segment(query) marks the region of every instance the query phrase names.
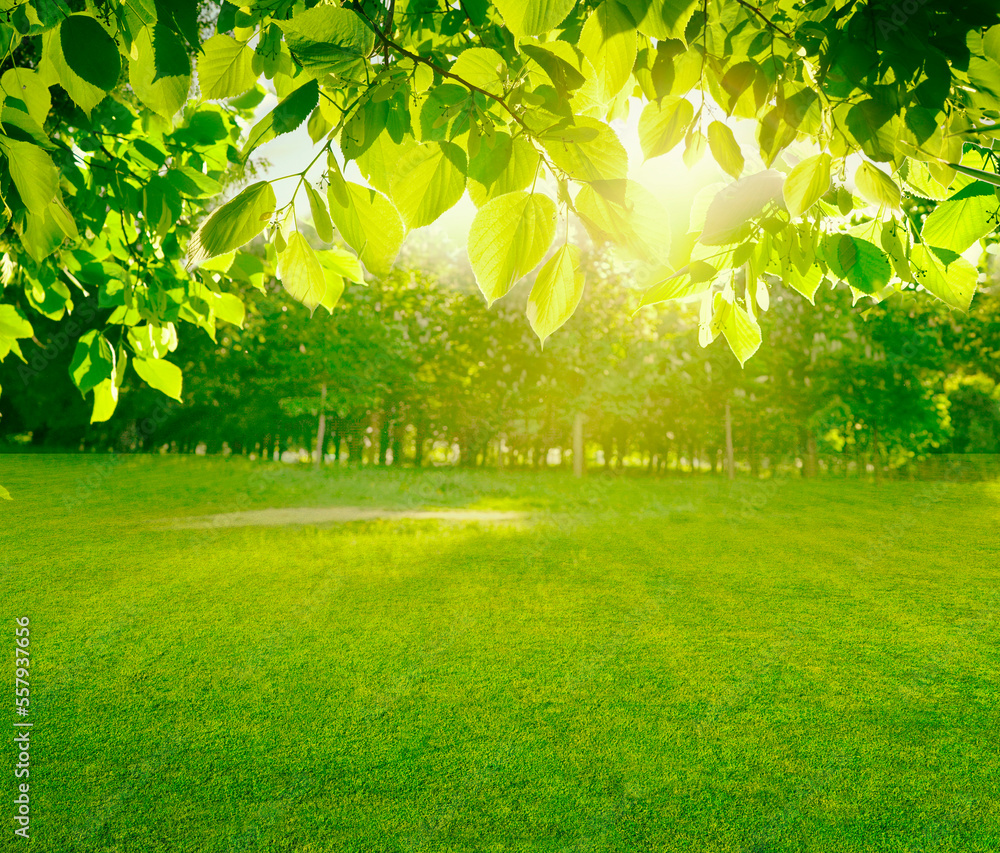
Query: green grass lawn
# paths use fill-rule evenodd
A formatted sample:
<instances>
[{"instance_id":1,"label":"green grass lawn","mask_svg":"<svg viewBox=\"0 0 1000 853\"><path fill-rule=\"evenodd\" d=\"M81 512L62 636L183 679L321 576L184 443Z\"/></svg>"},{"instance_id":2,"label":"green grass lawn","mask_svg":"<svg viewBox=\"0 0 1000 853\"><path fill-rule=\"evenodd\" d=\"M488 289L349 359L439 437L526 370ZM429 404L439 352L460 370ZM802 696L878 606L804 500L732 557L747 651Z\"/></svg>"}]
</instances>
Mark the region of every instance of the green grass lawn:
<instances>
[{"instance_id":1,"label":"green grass lawn","mask_svg":"<svg viewBox=\"0 0 1000 853\"><path fill-rule=\"evenodd\" d=\"M736 483L700 478L654 480L508 472L312 471L235 460L0 456L0 480L17 499L0 507L0 631L12 648L15 616L32 618L32 843L13 838L13 655L3 655L2 850L63 851L707 851L994 851L1000 848L1000 601L1000 484L809 482ZM428 521L379 521L333 526L166 530L162 519L254 508L332 504L417 508L463 507L528 510L528 523L500 526Z\"/></svg>"}]
</instances>

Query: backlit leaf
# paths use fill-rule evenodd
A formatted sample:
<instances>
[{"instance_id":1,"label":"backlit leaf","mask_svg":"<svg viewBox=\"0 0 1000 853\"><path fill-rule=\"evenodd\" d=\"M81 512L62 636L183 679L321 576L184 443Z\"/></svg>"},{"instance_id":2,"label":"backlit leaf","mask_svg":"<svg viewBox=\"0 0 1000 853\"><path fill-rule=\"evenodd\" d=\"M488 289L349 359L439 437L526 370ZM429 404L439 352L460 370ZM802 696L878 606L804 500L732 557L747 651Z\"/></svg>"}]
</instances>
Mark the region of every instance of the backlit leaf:
<instances>
[{"instance_id":1,"label":"backlit leaf","mask_svg":"<svg viewBox=\"0 0 1000 853\"><path fill-rule=\"evenodd\" d=\"M580 264L580 251L574 246L567 244L559 248L538 272L528 300L526 314L530 324L543 345L547 337L564 324L575 311L582 297L584 286L584 277Z\"/></svg>"},{"instance_id":2,"label":"backlit leaf","mask_svg":"<svg viewBox=\"0 0 1000 853\"><path fill-rule=\"evenodd\" d=\"M319 237L323 242L328 243L332 241L333 235L331 219L325 202L313 186L306 181L305 186L309 202L314 227Z\"/></svg>"},{"instance_id":3,"label":"backlit leaf","mask_svg":"<svg viewBox=\"0 0 1000 853\"><path fill-rule=\"evenodd\" d=\"M545 148L554 163L574 179L589 182L625 180L628 169L628 160L626 151L613 129L605 123L586 117L578 117L571 129L582 128L594 134L584 139L560 138L558 130L543 138Z\"/></svg>"},{"instance_id":4,"label":"backlit leaf","mask_svg":"<svg viewBox=\"0 0 1000 853\"><path fill-rule=\"evenodd\" d=\"M36 145L8 138L0 138L0 149L7 156L11 177L26 207L32 212L41 215L52 201L58 189L59 177L58 172L49 154Z\"/></svg>"},{"instance_id":5,"label":"backlit leaf","mask_svg":"<svg viewBox=\"0 0 1000 853\"><path fill-rule=\"evenodd\" d=\"M129 70L129 82L135 94L146 107L165 118L170 119L179 111L186 101L191 82L190 76L175 76L156 79L155 65L153 48L147 28L143 28L137 35L133 47L137 56L130 61Z\"/></svg>"},{"instance_id":6,"label":"backlit leaf","mask_svg":"<svg viewBox=\"0 0 1000 853\"><path fill-rule=\"evenodd\" d=\"M700 0L626 0L626 4L632 13L634 19L637 23L639 31L655 39L683 39L686 27L696 9L700 7Z\"/></svg>"},{"instance_id":7,"label":"backlit leaf","mask_svg":"<svg viewBox=\"0 0 1000 853\"><path fill-rule=\"evenodd\" d=\"M921 230L921 239L931 246L945 249L961 254L983 237L997 229L1000 210L995 192L989 185L976 181L958 192L951 199L939 203L927 217Z\"/></svg>"},{"instance_id":8,"label":"backlit leaf","mask_svg":"<svg viewBox=\"0 0 1000 853\"><path fill-rule=\"evenodd\" d=\"M634 22L629 11L616 0L604 0L591 13L583 26L578 47L590 59L597 73L597 83L605 101L609 100L619 93L628 81L635 63L637 52L637 36Z\"/></svg>"},{"instance_id":9,"label":"backlit leaf","mask_svg":"<svg viewBox=\"0 0 1000 853\"><path fill-rule=\"evenodd\" d=\"M549 31L561 23L574 6L574 0L495 0L496 7L500 12L508 29L516 36L540 35Z\"/></svg>"},{"instance_id":10,"label":"backlit leaf","mask_svg":"<svg viewBox=\"0 0 1000 853\"><path fill-rule=\"evenodd\" d=\"M718 121L713 121L708 127L708 141L713 157L722 169L734 178L738 179L742 173L745 165L745 159L737 142L730 128L726 125Z\"/></svg>"},{"instance_id":11,"label":"backlit leaf","mask_svg":"<svg viewBox=\"0 0 1000 853\"><path fill-rule=\"evenodd\" d=\"M958 256L946 265L926 244L919 244L912 247L910 262L918 283L939 299L951 306L964 311L968 310L977 287L978 273L975 267L964 257Z\"/></svg>"},{"instance_id":12,"label":"backlit leaf","mask_svg":"<svg viewBox=\"0 0 1000 853\"><path fill-rule=\"evenodd\" d=\"M503 89L503 81L506 77L507 71L507 65L503 58L494 49L474 47L467 49L460 54L450 70L467 82L484 90L499 95Z\"/></svg>"},{"instance_id":13,"label":"backlit leaf","mask_svg":"<svg viewBox=\"0 0 1000 853\"><path fill-rule=\"evenodd\" d=\"M241 153L241 158L245 160L254 149L280 135L294 131L309 115L317 105L319 97L318 83L314 80L310 80L282 99L271 112L255 124L250 132L246 143Z\"/></svg>"},{"instance_id":14,"label":"backlit leaf","mask_svg":"<svg viewBox=\"0 0 1000 853\"><path fill-rule=\"evenodd\" d=\"M809 209L829 190L831 182L831 156L825 152L803 160L792 169L787 178L782 189L782 195L790 216L794 218L800 216Z\"/></svg>"},{"instance_id":15,"label":"backlit leaf","mask_svg":"<svg viewBox=\"0 0 1000 853\"><path fill-rule=\"evenodd\" d=\"M407 227L411 229L431 224L443 213L458 202L465 190L467 165L465 153L456 145L446 141L419 144L400 159L390 184L392 198Z\"/></svg>"},{"instance_id":16,"label":"backlit leaf","mask_svg":"<svg viewBox=\"0 0 1000 853\"><path fill-rule=\"evenodd\" d=\"M202 96L206 99L211 100L228 98L243 94L256 84L257 77L252 68L253 51L244 43L224 34L216 34L202 44L203 52L198 61L198 78Z\"/></svg>"},{"instance_id":17,"label":"backlit leaf","mask_svg":"<svg viewBox=\"0 0 1000 853\"><path fill-rule=\"evenodd\" d=\"M191 240L188 251L189 262L196 263L233 251L250 241L264 229L273 215L276 207L274 191L269 182L262 181L249 186L234 198L215 211L205 222Z\"/></svg>"},{"instance_id":18,"label":"backlit leaf","mask_svg":"<svg viewBox=\"0 0 1000 853\"><path fill-rule=\"evenodd\" d=\"M644 107L638 123L639 138L644 157L650 159L669 152L683 139L694 116L694 108L690 101L680 97L667 96L659 101L651 101Z\"/></svg>"},{"instance_id":19,"label":"backlit leaf","mask_svg":"<svg viewBox=\"0 0 1000 853\"><path fill-rule=\"evenodd\" d=\"M669 216L663 204L640 184L628 180L623 204L619 204L602 196L590 186L584 186L576 197L576 210L595 239L606 239L625 250L630 257L647 262L665 262L670 250Z\"/></svg>"},{"instance_id":20,"label":"backlit leaf","mask_svg":"<svg viewBox=\"0 0 1000 853\"><path fill-rule=\"evenodd\" d=\"M8 98L18 98L24 103L31 118L40 125L44 123L51 107L51 98L49 89L42 80L40 75L36 70L24 68L13 68L6 71L0 79L0 87Z\"/></svg>"},{"instance_id":21,"label":"backlit leaf","mask_svg":"<svg viewBox=\"0 0 1000 853\"><path fill-rule=\"evenodd\" d=\"M349 68L370 54L374 48L375 36L360 16L352 10L330 5L322 5L298 13L288 20L277 22L284 33L289 49L296 60L313 74L338 73Z\"/></svg>"},{"instance_id":22,"label":"backlit leaf","mask_svg":"<svg viewBox=\"0 0 1000 853\"><path fill-rule=\"evenodd\" d=\"M855 174L855 184L860 195L870 203L882 207L898 209L900 205L901 197L900 189L890 176L880 169L865 160L859 166Z\"/></svg>"},{"instance_id":23,"label":"backlit leaf","mask_svg":"<svg viewBox=\"0 0 1000 853\"><path fill-rule=\"evenodd\" d=\"M721 330L732 351L739 361L742 367L746 361L757 352L762 342L762 336L760 327L756 320L740 304L733 304L726 312L721 324Z\"/></svg>"},{"instance_id":24,"label":"backlit leaf","mask_svg":"<svg viewBox=\"0 0 1000 853\"><path fill-rule=\"evenodd\" d=\"M323 301L327 287L327 279L326 274L315 252L299 232L294 231L287 235L285 248L278 253L277 272L283 287L295 300L300 302L312 311Z\"/></svg>"},{"instance_id":25,"label":"backlit leaf","mask_svg":"<svg viewBox=\"0 0 1000 853\"><path fill-rule=\"evenodd\" d=\"M346 204L341 203L341 193L334 192L334 185L331 181L328 199L331 216L341 236L358 254L361 261L373 275L384 276L388 274L398 254L404 238L404 227L398 212L386 198L376 191L349 181L342 186Z\"/></svg>"},{"instance_id":26,"label":"backlit leaf","mask_svg":"<svg viewBox=\"0 0 1000 853\"><path fill-rule=\"evenodd\" d=\"M182 388L182 370L176 365L163 359L135 357L132 361L133 367L138 375L151 387L162 392L167 396L180 401Z\"/></svg>"},{"instance_id":27,"label":"backlit leaf","mask_svg":"<svg viewBox=\"0 0 1000 853\"><path fill-rule=\"evenodd\" d=\"M478 211L470 229L468 240L468 254L479 286L489 304L506 294L517 281L532 270L542 260L554 237L556 224L556 205L547 196L525 192L517 192L500 196L489 202Z\"/></svg>"}]
</instances>

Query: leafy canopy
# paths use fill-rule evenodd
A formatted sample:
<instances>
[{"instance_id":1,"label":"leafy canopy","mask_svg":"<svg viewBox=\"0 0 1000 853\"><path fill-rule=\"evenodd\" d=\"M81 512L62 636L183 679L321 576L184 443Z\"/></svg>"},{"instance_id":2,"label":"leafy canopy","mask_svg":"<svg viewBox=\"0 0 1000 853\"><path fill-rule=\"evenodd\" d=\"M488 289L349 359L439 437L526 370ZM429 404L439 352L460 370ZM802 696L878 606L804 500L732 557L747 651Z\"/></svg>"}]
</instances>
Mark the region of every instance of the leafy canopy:
<instances>
[{"instance_id":1,"label":"leafy canopy","mask_svg":"<svg viewBox=\"0 0 1000 853\"><path fill-rule=\"evenodd\" d=\"M93 420L110 418L128 365L146 382L174 398L182 395L182 372L171 360L178 323L194 324L215 338L217 322L243 322L232 281L261 287L272 274L305 306L333 311L346 282L389 273L408 230L432 223L467 193L478 209L470 226L469 255L479 286L490 303L538 269L527 305L530 322L542 341L573 314L585 286L570 223L580 222L594 242L611 244L635 263L645 306L683 297L701 299L700 340L705 346L721 334L742 364L762 343L759 313L768 309L768 288L780 280L810 301L824 280L849 286L857 299L880 301L901 290L922 288L957 309L967 309L976 290L983 247L997 226L999 176L992 146L1000 126L1000 30L996 3L703 0L404 0L196 2L30 0L8 5L0 24L0 44L7 46L0 75L0 250L0 354L20 356L36 315L67 324L79 304L96 301L96 327L81 329L71 375L81 392L94 394ZM731 180L705 199L683 239L669 240L668 203L629 179L629 156L617 129L635 111L640 145L646 159L682 150L685 165L710 155ZM261 145L305 125L317 150L305 170L283 178L254 181L253 156ZM293 200L279 209L273 183L294 180ZM924 221L913 213L913 197L937 206ZM355 163L367 185L344 179L347 163ZM317 162L327 167L322 185L306 179Z\"/></svg>"}]
</instances>

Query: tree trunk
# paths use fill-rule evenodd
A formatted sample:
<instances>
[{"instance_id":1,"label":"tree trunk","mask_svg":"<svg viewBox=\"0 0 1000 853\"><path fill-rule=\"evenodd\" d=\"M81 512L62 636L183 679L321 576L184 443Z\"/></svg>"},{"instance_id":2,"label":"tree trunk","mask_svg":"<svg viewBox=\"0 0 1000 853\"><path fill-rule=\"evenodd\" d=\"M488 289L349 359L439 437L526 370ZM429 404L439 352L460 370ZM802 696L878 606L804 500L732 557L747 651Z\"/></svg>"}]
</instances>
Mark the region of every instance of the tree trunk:
<instances>
[{"instance_id":1,"label":"tree trunk","mask_svg":"<svg viewBox=\"0 0 1000 853\"><path fill-rule=\"evenodd\" d=\"M584 425L584 418L583 414L578 412L575 417L573 427L573 470L576 477L583 477L585 473Z\"/></svg>"},{"instance_id":2,"label":"tree trunk","mask_svg":"<svg viewBox=\"0 0 1000 853\"><path fill-rule=\"evenodd\" d=\"M388 411L384 411L382 417L382 422L380 430L379 441L378 464L383 467L386 465L387 456L392 428L392 422Z\"/></svg>"},{"instance_id":3,"label":"tree trunk","mask_svg":"<svg viewBox=\"0 0 1000 853\"><path fill-rule=\"evenodd\" d=\"M805 476L811 478L815 478L818 473L817 446L815 436L810 433L807 437L806 442L806 456L804 463L803 471Z\"/></svg>"},{"instance_id":4,"label":"tree trunk","mask_svg":"<svg viewBox=\"0 0 1000 853\"><path fill-rule=\"evenodd\" d=\"M425 427L421 422L416 425L415 440L414 467L418 468L422 467L425 436L424 433Z\"/></svg>"},{"instance_id":5,"label":"tree trunk","mask_svg":"<svg viewBox=\"0 0 1000 853\"><path fill-rule=\"evenodd\" d=\"M316 440L315 463L315 467L318 471L324 463L325 438L326 428L326 417L325 410L327 395L327 385L325 382L321 384L320 392L320 401Z\"/></svg>"},{"instance_id":6,"label":"tree trunk","mask_svg":"<svg viewBox=\"0 0 1000 853\"><path fill-rule=\"evenodd\" d=\"M882 483L882 469L879 444L878 423L873 423L873 438L872 451L875 481L877 485Z\"/></svg>"},{"instance_id":7,"label":"tree trunk","mask_svg":"<svg viewBox=\"0 0 1000 853\"><path fill-rule=\"evenodd\" d=\"M725 408L725 429L726 451L726 466L728 479L732 482L735 478L734 451L733 445L732 426L731 407L727 401Z\"/></svg>"}]
</instances>

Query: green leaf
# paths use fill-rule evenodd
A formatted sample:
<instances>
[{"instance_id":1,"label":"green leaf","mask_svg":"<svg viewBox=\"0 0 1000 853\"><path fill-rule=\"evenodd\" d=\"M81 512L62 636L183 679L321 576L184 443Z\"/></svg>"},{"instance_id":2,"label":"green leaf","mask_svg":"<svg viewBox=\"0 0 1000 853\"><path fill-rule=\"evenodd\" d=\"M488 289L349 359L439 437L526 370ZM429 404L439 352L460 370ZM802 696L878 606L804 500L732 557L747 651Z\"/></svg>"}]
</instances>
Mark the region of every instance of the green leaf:
<instances>
[{"instance_id":1,"label":"green leaf","mask_svg":"<svg viewBox=\"0 0 1000 853\"><path fill-rule=\"evenodd\" d=\"M0 486L0 499L6 500L10 501L12 498L8 490L2 486Z\"/></svg>"},{"instance_id":2,"label":"green leaf","mask_svg":"<svg viewBox=\"0 0 1000 853\"><path fill-rule=\"evenodd\" d=\"M859 166L855 174L855 185L860 195L870 203L878 206L899 209L901 200L901 193L897 184L884 171L864 160Z\"/></svg>"},{"instance_id":3,"label":"green leaf","mask_svg":"<svg viewBox=\"0 0 1000 853\"><path fill-rule=\"evenodd\" d=\"M137 57L130 60L129 73L129 81L135 95L148 109L168 119L176 115L186 101L191 82L190 76L175 76L156 79L154 52L147 27L143 28L136 36L133 47Z\"/></svg>"},{"instance_id":4,"label":"green leaf","mask_svg":"<svg viewBox=\"0 0 1000 853\"><path fill-rule=\"evenodd\" d=\"M162 392L167 396L180 401L182 388L182 370L174 364L163 359L137 357L132 360L132 365L138 375L151 387Z\"/></svg>"},{"instance_id":5,"label":"green leaf","mask_svg":"<svg viewBox=\"0 0 1000 853\"><path fill-rule=\"evenodd\" d=\"M357 253L361 261L373 275L382 276L388 275L401 247L405 234L403 224L398 212L388 199L376 191L352 182L344 184L347 200L346 204L342 203L331 181L328 197L331 216L341 236Z\"/></svg>"},{"instance_id":6,"label":"green leaf","mask_svg":"<svg viewBox=\"0 0 1000 853\"><path fill-rule=\"evenodd\" d=\"M628 170L628 160L626 151L614 130L603 122L581 115L567 130L572 131L582 128L587 132L586 138L561 138L557 129L542 138L543 145L554 163L573 179L588 182L622 181L626 178Z\"/></svg>"},{"instance_id":7,"label":"green leaf","mask_svg":"<svg viewBox=\"0 0 1000 853\"><path fill-rule=\"evenodd\" d=\"M91 423L105 422L110 419L116 408L119 395L119 389L114 380L109 378L101 382L93 388L94 396L93 409L91 417Z\"/></svg>"},{"instance_id":8,"label":"green leaf","mask_svg":"<svg viewBox=\"0 0 1000 853\"><path fill-rule=\"evenodd\" d=\"M189 77L191 73L191 66L186 47L173 31L160 21L154 26L153 39L155 74L153 82L163 78L172 76Z\"/></svg>"},{"instance_id":9,"label":"green leaf","mask_svg":"<svg viewBox=\"0 0 1000 853\"><path fill-rule=\"evenodd\" d=\"M198 62L198 78L202 96L205 100L217 100L241 95L255 86L257 77L252 68L253 51L247 45L227 35L216 34L202 44L203 53Z\"/></svg>"},{"instance_id":10,"label":"green leaf","mask_svg":"<svg viewBox=\"0 0 1000 853\"><path fill-rule=\"evenodd\" d=\"M95 329L81 336L76 345L69 369L71 378L81 394L85 394L104 381L110 379L115 374L115 352L105 337Z\"/></svg>"},{"instance_id":11,"label":"green leaf","mask_svg":"<svg viewBox=\"0 0 1000 853\"><path fill-rule=\"evenodd\" d=\"M58 29L54 29L42 34L43 49L40 70L44 79L57 81L73 101L89 116L94 107L104 99L107 93L105 90L86 81L72 70L64 57Z\"/></svg>"},{"instance_id":12,"label":"green leaf","mask_svg":"<svg viewBox=\"0 0 1000 853\"><path fill-rule=\"evenodd\" d=\"M322 265L328 270L343 278L359 283L364 283L364 277L359 258L343 248L334 247L329 250L318 252L317 255Z\"/></svg>"},{"instance_id":13,"label":"green leaf","mask_svg":"<svg viewBox=\"0 0 1000 853\"><path fill-rule=\"evenodd\" d=\"M405 154L398 163L390 184L392 198L407 227L411 229L431 224L443 213L455 205L461 198L465 189L467 164L465 153L456 144L447 142L432 142L418 145Z\"/></svg>"},{"instance_id":14,"label":"green leaf","mask_svg":"<svg viewBox=\"0 0 1000 853\"><path fill-rule=\"evenodd\" d=\"M951 306L964 311L968 310L977 287L978 273L976 267L963 257L959 256L946 265L926 244L919 244L912 247L910 262L918 283L936 297Z\"/></svg>"},{"instance_id":15,"label":"green leaf","mask_svg":"<svg viewBox=\"0 0 1000 853\"><path fill-rule=\"evenodd\" d=\"M606 239L622 248L633 258L647 262L665 262L669 253L670 239L669 217L666 210L656 197L641 185L633 181L627 181L624 204L619 204L602 196L590 186L584 186L577 195L576 202L577 212L595 240Z\"/></svg>"},{"instance_id":16,"label":"green leaf","mask_svg":"<svg viewBox=\"0 0 1000 853\"><path fill-rule=\"evenodd\" d=\"M42 212L26 211L26 224L20 235L22 244L34 260L40 263L59 247L66 238L75 239L79 236L74 221L57 196Z\"/></svg>"},{"instance_id":17,"label":"green leaf","mask_svg":"<svg viewBox=\"0 0 1000 853\"><path fill-rule=\"evenodd\" d=\"M960 191L950 199L939 204L926 218L921 233L921 239L929 245L961 254L983 237L997 230L997 218L1000 210L995 192L991 187L981 182L975 182Z\"/></svg>"},{"instance_id":18,"label":"green leaf","mask_svg":"<svg viewBox=\"0 0 1000 853\"><path fill-rule=\"evenodd\" d=\"M566 17L575 5L574 0L495 0L495 5L502 15L505 25L516 37L520 37L543 34L559 25Z\"/></svg>"},{"instance_id":19,"label":"green leaf","mask_svg":"<svg viewBox=\"0 0 1000 853\"><path fill-rule=\"evenodd\" d=\"M749 221L758 216L771 204L776 204L781 201L784 178L778 171L766 170L743 178L721 189L712 200L707 209L703 231L699 239L704 245L723 245L738 242L749 227Z\"/></svg>"},{"instance_id":20,"label":"green leaf","mask_svg":"<svg viewBox=\"0 0 1000 853\"><path fill-rule=\"evenodd\" d=\"M690 101L684 98L668 96L657 101L651 101L644 107L639 119L638 128L640 143L645 159L651 159L666 153L673 149L684 137L688 127L694 116L694 109Z\"/></svg>"},{"instance_id":21,"label":"green leaf","mask_svg":"<svg viewBox=\"0 0 1000 853\"><path fill-rule=\"evenodd\" d=\"M745 164L745 159L737 142L730 128L721 122L713 120L708 129L708 142L714 158L722 169L736 179L742 174Z\"/></svg>"},{"instance_id":22,"label":"green leaf","mask_svg":"<svg viewBox=\"0 0 1000 853\"><path fill-rule=\"evenodd\" d=\"M501 94L503 90L503 83L507 75L507 65L503 58L494 49L473 47L467 49L460 54L450 70L467 82L479 88L497 95Z\"/></svg>"},{"instance_id":23,"label":"green leaf","mask_svg":"<svg viewBox=\"0 0 1000 853\"><path fill-rule=\"evenodd\" d=\"M253 150L280 135L294 131L309 115L317 105L319 97L319 89L316 80L309 80L279 102L272 111L254 125L242 150L240 156L245 161Z\"/></svg>"},{"instance_id":24,"label":"green leaf","mask_svg":"<svg viewBox=\"0 0 1000 853\"><path fill-rule=\"evenodd\" d=\"M121 57L114 39L94 17L86 14L73 14L63 20L59 28L60 43L63 56L69 68L84 81L105 91L110 91L116 87L121 71Z\"/></svg>"},{"instance_id":25,"label":"green leaf","mask_svg":"<svg viewBox=\"0 0 1000 853\"><path fill-rule=\"evenodd\" d=\"M1000 186L1000 174L949 162L948 166L958 172L972 178L989 183L995 186Z\"/></svg>"},{"instance_id":26,"label":"green leaf","mask_svg":"<svg viewBox=\"0 0 1000 853\"><path fill-rule=\"evenodd\" d=\"M212 293L209 302L215 316L242 329L245 321L245 306L242 300L234 294L228 293Z\"/></svg>"},{"instance_id":27,"label":"green leaf","mask_svg":"<svg viewBox=\"0 0 1000 853\"><path fill-rule=\"evenodd\" d=\"M845 234L833 234L824 238L823 253L829 267L836 275L856 289L867 294L873 294L888 284L892 276L892 266L882 250L869 241Z\"/></svg>"},{"instance_id":28,"label":"green leaf","mask_svg":"<svg viewBox=\"0 0 1000 853\"><path fill-rule=\"evenodd\" d=\"M33 213L43 215L47 207L53 200L58 190L59 174L49 154L36 145L8 138L0 138L0 147L7 156L11 177L27 209Z\"/></svg>"},{"instance_id":29,"label":"green leaf","mask_svg":"<svg viewBox=\"0 0 1000 853\"><path fill-rule=\"evenodd\" d=\"M284 288L292 297L313 311L323 301L327 288L327 275L316 254L299 232L293 231L288 237L284 250L278 253L277 274Z\"/></svg>"},{"instance_id":30,"label":"green leaf","mask_svg":"<svg viewBox=\"0 0 1000 853\"><path fill-rule=\"evenodd\" d=\"M329 244L333 238L332 222L325 202L313 186L306 181L305 186L309 202L314 227L321 241Z\"/></svg>"},{"instance_id":31,"label":"green leaf","mask_svg":"<svg viewBox=\"0 0 1000 853\"><path fill-rule=\"evenodd\" d=\"M969 60L968 71L969 79L978 90L989 93L995 99L1000 99L1000 63L988 58L974 57Z\"/></svg>"},{"instance_id":32,"label":"green leaf","mask_svg":"<svg viewBox=\"0 0 1000 853\"><path fill-rule=\"evenodd\" d=\"M285 34L285 39L294 58L308 71L317 75L342 72L369 56L374 48L375 36L357 13L351 10L328 5L323 5L300 12L289 20L276 22Z\"/></svg>"},{"instance_id":33,"label":"green leaf","mask_svg":"<svg viewBox=\"0 0 1000 853\"><path fill-rule=\"evenodd\" d=\"M696 10L701 4L701 0L626 0L626 4L638 26L639 31L655 39L683 39L687 25Z\"/></svg>"},{"instance_id":34,"label":"green leaf","mask_svg":"<svg viewBox=\"0 0 1000 853\"><path fill-rule=\"evenodd\" d=\"M756 320L740 304L733 304L725 314L721 324L721 330L731 350L740 362L741 367L745 365L746 361L756 353L762 342L762 336L760 327Z\"/></svg>"},{"instance_id":35,"label":"green leaf","mask_svg":"<svg viewBox=\"0 0 1000 853\"><path fill-rule=\"evenodd\" d=\"M167 171L165 178L180 195L191 198L201 198L212 197L220 193L222 188L218 181L211 178L207 175L189 166L175 166Z\"/></svg>"},{"instance_id":36,"label":"green leaf","mask_svg":"<svg viewBox=\"0 0 1000 853\"><path fill-rule=\"evenodd\" d=\"M37 71L24 68L13 68L6 71L0 79L0 86L8 98L18 98L24 103L31 118L40 125L44 123L51 107L51 96L48 88Z\"/></svg>"},{"instance_id":37,"label":"green leaf","mask_svg":"<svg viewBox=\"0 0 1000 853\"><path fill-rule=\"evenodd\" d=\"M604 0L590 14L582 29L578 45L580 49L591 61L597 73L597 87L605 102L609 101L619 93L630 78L637 54L637 34L631 14L616 0Z\"/></svg>"},{"instance_id":38,"label":"green leaf","mask_svg":"<svg viewBox=\"0 0 1000 853\"><path fill-rule=\"evenodd\" d=\"M910 159L906 163L906 184L913 193L923 198L940 201L948 198L950 190L931 176L928 166L922 162Z\"/></svg>"},{"instance_id":39,"label":"green leaf","mask_svg":"<svg viewBox=\"0 0 1000 853\"><path fill-rule=\"evenodd\" d=\"M472 222L468 239L468 254L480 289L490 304L506 294L517 281L532 270L543 258L554 238L557 212L554 202L546 196L522 191L499 196L482 207Z\"/></svg>"},{"instance_id":40,"label":"green leaf","mask_svg":"<svg viewBox=\"0 0 1000 853\"><path fill-rule=\"evenodd\" d=\"M803 160L792 169L787 178L782 189L782 195L790 216L796 219L809 209L829 190L831 182L831 166L832 160L829 154L823 153Z\"/></svg>"},{"instance_id":41,"label":"green leaf","mask_svg":"<svg viewBox=\"0 0 1000 853\"><path fill-rule=\"evenodd\" d=\"M267 225L274 213L276 206L275 194L269 182L261 181L246 188L241 193L218 209L209 217L190 241L188 252L189 262L196 264L216 256L230 252L244 245L258 235Z\"/></svg>"},{"instance_id":42,"label":"green leaf","mask_svg":"<svg viewBox=\"0 0 1000 853\"><path fill-rule=\"evenodd\" d=\"M345 289L344 279L340 276L326 269L327 285L326 290L320 303L331 315Z\"/></svg>"},{"instance_id":43,"label":"green leaf","mask_svg":"<svg viewBox=\"0 0 1000 853\"><path fill-rule=\"evenodd\" d=\"M787 265L783 272L782 281L805 297L810 303L814 303L815 294L823 279L823 272L818 264L812 263L804 272L794 264Z\"/></svg>"},{"instance_id":44,"label":"green leaf","mask_svg":"<svg viewBox=\"0 0 1000 853\"><path fill-rule=\"evenodd\" d=\"M34 333L31 325L24 317L19 310L12 305L6 304L0 304L0 362L12 351L23 361L24 359L17 341L20 338L30 338Z\"/></svg>"},{"instance_id":45,"label":"green leaf","mask_svg":"<svg viewBox=\"0 0 1000 853\"><path fill-rule=\"evenodd\" d=\"M535 147L522 136L512 139L506 132L496 131L492 140L484 139L476 156L470 161L468 186L470 198L478 208L495 197L527 188L536 173L540 159Z\"/></svg>"},{"instance_id":46,"label":"green leaf","mask_svg":"<svg viewBox=\"0 0 1000 853\"><path fill-rule=\"evenodd\" d=\"M40 125L26 112L13 106L14 100L10 99L0 107L0 118L7 136L20 141L31 142L44 148L53 148L51 141Z\"/></svg>"},{"instance_id":47,"label":"green leaf","mask_svg":"<svg viewBox=\"0 0 1000 853\"><path fill-rule=\"evenodd\" d=\"M537 275L528 299L526 313L530 324L543 346L546 339L569 319L575 311L582 297L584 286L584 276L581 268L579 248L565 243L542 267Z\"/></svg>"},{"instance_id":48,"label":"green leaf","mask_svg":"<svg viewBox=\"0 0 1000 853\"><path fill-rule=\"evenodd\" d=\"M584 70L587 61L577 47L561 40L542 43L521 42L521 51L537 63L552 82L559 95L567 96L570 92L583 86L586 81Z\"/></svg>"},{"instance_id":49,"label":"green leaf","mask_svg":"<svg viewBox=\"0 0 1000 853\"><path fill-rule=\"evenodd\" d=\"M887 162L892 160L896 151L896 140L899 126L898 113L882 102L871 99L855 104L847 113L847 127L861 146L865 154L871 159L878 162Z\"/></svg>"}]
</instances>

